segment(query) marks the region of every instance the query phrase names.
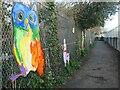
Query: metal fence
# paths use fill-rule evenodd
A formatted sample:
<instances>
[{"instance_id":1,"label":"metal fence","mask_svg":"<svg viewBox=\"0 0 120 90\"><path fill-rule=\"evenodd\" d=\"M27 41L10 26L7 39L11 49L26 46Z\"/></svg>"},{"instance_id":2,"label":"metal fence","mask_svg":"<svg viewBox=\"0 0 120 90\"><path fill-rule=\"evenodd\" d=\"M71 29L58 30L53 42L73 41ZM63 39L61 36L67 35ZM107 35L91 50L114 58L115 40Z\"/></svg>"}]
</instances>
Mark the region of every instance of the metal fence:
<instances>
[{"instance_id":1,"label":"metal fence","mask_svg":"<svg viewBox=\"0 0 120 90\"><path fill-rule=\"evenodd\" d=\"M19 73L19 70L18 65L13 54L13 50L12 46L13 42L13 33L12 20L11 13L13 5L13 2L6 1L8 2L1 2L0 7L0 22L1 20L0 27L0 64L2 65L1 69L2 75L1 75L2 77L1 84L3 88L20 88L31 87L30 82L33 82L34 74L35 76L36 72L30 72L30 74L26 77L25 78L23 77L18 78L15 82L12 83L7 79L11 76L17 73ZM74 32L73 34L73 29L75 28L75 32L79 31L78 32L78 38L80 45L81 43L81 32L79 29L79 27L75 27L74 23L74 21L70 20L71 19L64 14L58 12L57 15L57 33L59 40L60 47L63 43L63 39L65 39L67 40L67 44L68 48L67 48L71 56L75 56L76 54L76 36ZM46 22L48 22L47 17L48 9L44 8L42 8L43 12L40 14L41 13L40 10L41 8L38 8L38 16L41 17L42 17L41 15L44 15L45 19L41 21L40 22L40 35L43 48L45 56L46 67L50 68L52 63L50 60L50 51L48 47L47 46L47 42L45 41L49 40L48 33L48 27L49 27ZM91 36L88 36L89 33L90 35L90 31L87 35L86 43L86 47L88 50L87 45L88 47L90 43L90 37L93 41L94 40L94 36L92 33ZM63 60L61 60L61 65L63 64ZM36 4L39 6L37 7L41 7L40 4ZM62 51L61 53L61 58L62 56ZM87 43L88 41L89 43Z\"/></svg>"},{"instance_id":2,"label":"metal fence","mask_svg":"<svg viewBox=\"0 0 120 90\"><path fill-rule=\"evenodd\" d=\"M117 27L104 34L104 41L106 42L117 50L119 50L120 52L120 35L119 37L120 33L120 26Z\"/></svg>"}]
</instances>

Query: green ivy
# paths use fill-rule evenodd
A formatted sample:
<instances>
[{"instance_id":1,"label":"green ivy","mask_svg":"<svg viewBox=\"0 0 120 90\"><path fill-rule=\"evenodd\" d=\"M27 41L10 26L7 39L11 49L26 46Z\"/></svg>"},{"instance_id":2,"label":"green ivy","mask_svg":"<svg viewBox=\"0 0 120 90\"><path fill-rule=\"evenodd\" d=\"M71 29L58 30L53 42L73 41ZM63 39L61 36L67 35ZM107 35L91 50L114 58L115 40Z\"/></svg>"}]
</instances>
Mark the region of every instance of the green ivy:
<instances>
[{"instance_id":1,"label":"green ivy","mask_svg":"<svg viewBox=\"0 0 120 90\"><path fill-rule=\"evenodd\" d=\"M77 29L75 33L76 39L76 51L77 57L76 55L77 58L75 59L81 59L79 58L81 54L80 50L81 52L80 43L80 42L78 38L78 33Z\"/></svg>"},{"instance_id":2,"label":"green ivy","mask_svg":"<svg viewBox=\"0 0 120 90\"><path fill-rule=\"evenodd\" d=\"M83 57L87 55L87 50L81 50L81 56Z\"/></svg>"},{"instance_id":3,"label":"green ivy","mask_svg":"<svg viewBox=\"0 0 120 90\"><path fill-rule=\"evenodd\" d=\"M60 52L61 50L59 45L59 41L57 35L56 21L57 19L55 9L56 8L54 2L46 2L46 4L49 8L51 10L47 11L49 12L49 18L48 16L49 22L48 20L49 30L49 34L50 32L49 36L49 40L47 41L48 45L48 46L50 49L50 55L51 65L53 76L55 76L59 75L58 72L59 74L59 69L61 57L59 56L61 55Z\"/></svg>"},{"instance_id":4,"label":"green ivy","mask_svg":"<svg viewBox=\"0 0 120 90\"><path fill-rule=\"evenodd\" d=\"M95 41L93 41L90 45L90 49L94 47Z\"/></svg>"}]
</instances>

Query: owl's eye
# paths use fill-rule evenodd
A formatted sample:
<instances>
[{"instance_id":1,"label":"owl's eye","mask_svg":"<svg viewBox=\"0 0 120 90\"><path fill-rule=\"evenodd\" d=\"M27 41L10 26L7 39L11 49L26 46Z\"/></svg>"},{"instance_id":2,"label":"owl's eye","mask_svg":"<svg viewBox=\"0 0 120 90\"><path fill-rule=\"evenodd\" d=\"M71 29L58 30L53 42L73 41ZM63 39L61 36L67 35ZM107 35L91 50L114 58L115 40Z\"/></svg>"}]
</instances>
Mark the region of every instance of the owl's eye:
<instances>
[{"instance_id":1,"label":"owl's eye","mask_svg":"<svg viewBox=\"0 0 120 90\"><path fill-rule=\"evenodd\" d=\"M19 12L18 15L18 20L22 21L24 18L24 16L22 12Z\"/></svg>"},{"instance_id":2,"label":"owl's eye","mask_svg":"<svg viewBox=\"0 0 120 90\"><path fill-rule=\"evenodd\" d=\"M34 23L34 17L31 13L29 16L29 20L33 23Z\"/></svg>"}]
</instances>

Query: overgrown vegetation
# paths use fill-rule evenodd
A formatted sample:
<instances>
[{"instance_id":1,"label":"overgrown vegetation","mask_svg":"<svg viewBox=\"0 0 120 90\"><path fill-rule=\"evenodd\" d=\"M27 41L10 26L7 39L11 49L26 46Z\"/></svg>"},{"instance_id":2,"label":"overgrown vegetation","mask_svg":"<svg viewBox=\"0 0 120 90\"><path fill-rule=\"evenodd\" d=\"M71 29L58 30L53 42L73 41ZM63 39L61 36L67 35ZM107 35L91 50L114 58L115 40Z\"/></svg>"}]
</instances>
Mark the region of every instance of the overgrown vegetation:
<instances>
[{"instance_id":1,"label":"overgrown vegetation","mask_svg":"<svg viewBox=\"0 0 120 90\"><path fill-rule=\"evenodd\" d=\"M90 44L90 48L89 50L83 49L82 48L79 41L78 36L79 36L76 30L76 49L77 55L71 58L69 64L68 62L66 67L65 68L62 59L62 50L60 44L59 46L59 41L57 36L56 19L57 21L56 14L56 7L54 3L55 2L46 2L45 5L49 8L42 7L44 8L37 9L40 10L38 14L39 16L39 20L40 22L44 21L44 24L49 27L46 30L47 35L46 39L45 37L46 41L43 45L47 48L49 48L50 56L50 66L52 67L46 67L45 70L45 77L40 77L37 72L30 72L28 76L26 78L22 77L18 78L15 83L17 84L19 88L52 88L58 85L60 85L62 84L72 76L75 71L81 67L81 63L79 61L80 58L77 57L81 55L83 57L87 55L89 52L91 48L93 48L95 42L93 42ZM86 3L78 2L80 3L76 3L73 7L69 7L69 9L62 8L61 10L63 9L64 13L67 13L67 17L68 16L75 20L75 25L80 28L80 30L84 32L84 40L85 38L85 30L98 26L103 26L104 24L104 20L105 20L110 17L109 16L114 14L116 11L116 7L117 3L95 3L88 2L90 3ZM8 75L7 78L12 74L10 72L9 76L6 70L5 75ZM10 25L6 26L5 24L3 29L10 27L8 26ZM7 65L2 67L5 69L9 67ZM11 16L9 12L5 12L9 14L9 15L6 14L6 16ZM4 20L4 16L1 18L3 19L3 23L7 21ZM4 79L4 83L6 83L6 79ZM6 49L6 47L4 51L5 53ZM11 61L11 65L13 64ZM6 64L6 62L3 63ZM7 86L2 86L5 87ZM70 15L69 13L70 11ZM15 65L17 65L16 63ZM13 82L12 84L14 84ZM10 23L11 25L11 22ZM85 44L85 41L84 42ZM9 62L8 63L9 65Z\"/></svg>"},{"instance_id":2,"label":"overgrown vegetation","mask_svg":"<svg viewBox=\"0 0 120 90\"><path fill-rule=\"evenodd\" d=\"M78 4L74 5L73 10L74 14L73 15L75 22L75 24L81 28L81 30L86 30L90 28L93 28L98 26L102 27L101 26L103 27L105 23L105 20L110 19L110 16L114 14L115 14L116 10L117 12L117 7L118 3L116 2L94 2L88 1L90 2L86 2L82 3L84 2L79 2Z\"/></svg>"},{"instance_id":3,"label":"overgrown vegetation","mask_svg":"<svg viewBox=\"0 0 120 90\"><path fill-rule=\"evenodd\" d=\"M48 76L46 77L50 79L49 85L45 86L47 88L48 86L48 88L52 87L51 88L60 84L62 84L67 80L69 76L71 76L76 69L80 68L80 65L78 61L76 60L70 60L70 64L67 63L67 67L64 67L64 68L59 65L63 64L62 62L61 64L62 57L61 53L62 51L60 46L59 45L58 39L57 36L56 22L56 18L55 5L53 2L49 2L45 4L50 8L49 13L49 17L48 17L50 22L49 23L50 29L49 27L50 35L49 33L50 37L50 40L48 42L51 54L50 61L51 59L51 66L52 68L48 70L51 74ZM49 81L45 82L48 83L48 82Z\"/></svg>"}]
</instances>

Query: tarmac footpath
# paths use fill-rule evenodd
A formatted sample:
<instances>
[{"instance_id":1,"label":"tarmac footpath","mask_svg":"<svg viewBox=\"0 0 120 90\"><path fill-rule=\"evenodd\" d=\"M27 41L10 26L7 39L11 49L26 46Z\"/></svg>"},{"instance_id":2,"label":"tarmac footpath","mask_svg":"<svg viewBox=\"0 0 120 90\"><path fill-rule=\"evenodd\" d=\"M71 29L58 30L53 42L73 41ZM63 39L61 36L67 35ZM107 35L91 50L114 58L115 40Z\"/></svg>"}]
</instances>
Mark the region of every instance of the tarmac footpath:
<instances>
[{"instance_id":1,"label":"tarmac footpath","mask_svg":"<svg viewBox=\"0 0 120 90\"><path fill-rule=\"evenodd\" d=\"M118 88L118 53L120 56L120 53L111 47L103 41L96 41L94 48L93 48L89 54L90 55L88 55L84 58L85 62L83 66L81 66L80 70L77 70L71 79L72 80L70 80L66 83L63 85L59 87L62 88Z\"/></svg>"}]
</instances>

